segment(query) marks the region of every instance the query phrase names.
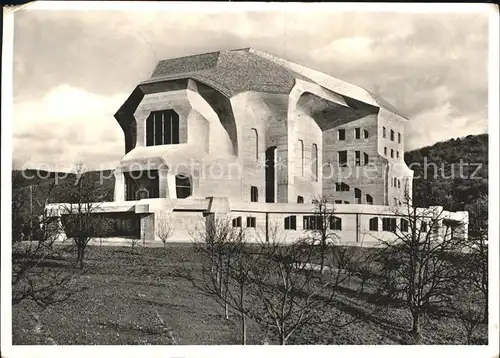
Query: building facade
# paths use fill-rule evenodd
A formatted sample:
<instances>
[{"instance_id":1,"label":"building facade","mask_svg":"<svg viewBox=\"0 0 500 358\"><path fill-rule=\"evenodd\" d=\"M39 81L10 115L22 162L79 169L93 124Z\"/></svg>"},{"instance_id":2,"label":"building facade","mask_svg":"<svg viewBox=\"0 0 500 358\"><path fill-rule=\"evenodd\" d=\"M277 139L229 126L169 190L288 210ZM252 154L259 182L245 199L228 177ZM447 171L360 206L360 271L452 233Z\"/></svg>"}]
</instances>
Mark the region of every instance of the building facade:
<instances>
[{"instance_id":1,"label":"building facade","mask_svg":"<svg viewBox=\"0 0 500 358\"><path fill-rule=\"evenodd\" d=\"M331 201L341 222L339 235L345 242L358 243L375 240L375 231L383 236L383 217L391 217L411 199L413 173L404 162L405 117L379 97L359 87L305 67L253 49L249 48L196 55L160 61L149 79L140 82L114 116L124 132L125 154L115 172L114 202L101 204L102 211L122 216L133 227L137 227L143 241L156 241L159 218L170 218L174 230L173 241L190 241L192 228L214 216L230 216L235 227L248 227L255 238L265 236L270 225L279 225L290 239L300 237L308 227L308 218L314 211L314 198L326 197ZM448 218L464 223L467 219L467 212L445 214Z\"/></svg>"}]
</instances>

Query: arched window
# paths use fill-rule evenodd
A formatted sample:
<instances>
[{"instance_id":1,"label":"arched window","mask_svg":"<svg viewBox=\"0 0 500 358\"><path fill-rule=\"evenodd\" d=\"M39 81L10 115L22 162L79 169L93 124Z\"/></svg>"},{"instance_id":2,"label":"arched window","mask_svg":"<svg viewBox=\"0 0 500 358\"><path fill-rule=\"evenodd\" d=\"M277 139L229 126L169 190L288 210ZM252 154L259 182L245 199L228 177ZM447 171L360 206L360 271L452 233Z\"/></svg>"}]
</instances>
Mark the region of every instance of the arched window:
<instances>
[{"instance_id":1,"label":"arched window","mask_svg":"<svg viewBox=\"0 0 500 358\"><path fill-rule=\"evenodd\" d=\"M252 133L252 139L251 143L253 143L255 159L258 160L258 151L259 141L257 129L253 128L251 129Z\"/></svg>"},{"instance_id":2,"label":"arched window","mask_svg":"<svg viewBox=\"0 0 500 358\"><path fill-rule=\"evenodd\" d=\"M179 144L179 116L174 110L170 109L169 110L157 111L152 111L146 121L146 146L150 146L172 144Z\"/></svg>"},{"instance_id":3,"label":"arched window","mask_svg":"<svg viewBox=\"0 0 500 358\"><path fill-rule=\"evenodd\" d=\"M299 157L300 163L300 175L303 176L304 176L304 145L303 141L299 139L299 151L300 159Z\"/></svg>"},{"instance_id":4,"label":"arched window","mask_svg":"<svg viewBox=\"0 0 500 358\"><path fill-rule=\"evenodd\" d=\"M297 199L297 203L304 203L304 199L303 196L298 196Z\"/></svg>"},{"instance_id":5,"label":"arched window","mask_svg":"<svg viewBox=\"0 0 500 358\"><path fill-rule=\"evenodd\" d=\"M372 231L378 231L379 224L378 223L378 218L376 217L369 219L369 230Z\"/></svg>"},{"instance_id":6,"label":"arched window","mask_svg":"<svg viewBox=\"0 0 500 358\"><path fill-rule=\"evenodd\" d=\"M361 199L362 193L361 195L361 190L357 188L354 189L355 195L355 203L357 204L361 204Z\"/></svg>"},{"instance_id":7,"label":"arched window","mask_svg":"<svg viewBox=\"0 0 500 358\"><path fill-rule=\"evenodd\" d=\"M176 176L176 194L178 199L181 199L186 198L192 195L192 186L190 177L186 175L180 174Z\"/></svg>"},{"instance_id":8,"label":"arched window","mask_svg":"<svg viewBox=\"0 0 500 358\"><path fill-rule=\"evenodd\" d=\"M373 205L373 197L371 195L367 194L366 195L366 203L370 205Z\"/></svg>"},{"instance_id":9,"label":"arched window","mask_svg":"<svg viewBox=\"0 0 500 358\"><path fill-rule=\"evenodd\" d=\"M251 186L251 192L250 194L251 198L251 202L258 202L258 188L254 186Z\"/></svg>"},{"instance_id":10,"label":"arched window","mask_svg":"<svg viewBox=\"0 0 500 358\"><path fill-rule=\"evenodd\" d=\"M318 181L318 148L316 144L312 144L312 173L314 181Z\"/></svg>"},{"instance_id":11,"label":"arched window","mask_svg":"<svg viewBox=\"0 0 500 358\"><path fill-rule=\"evenodd\" d=\"M333 230L337 230L341 231L342 229L342 219L338 217L334 216L332 217L330 217L330 229Z\"/></svg>"}]
</instances>

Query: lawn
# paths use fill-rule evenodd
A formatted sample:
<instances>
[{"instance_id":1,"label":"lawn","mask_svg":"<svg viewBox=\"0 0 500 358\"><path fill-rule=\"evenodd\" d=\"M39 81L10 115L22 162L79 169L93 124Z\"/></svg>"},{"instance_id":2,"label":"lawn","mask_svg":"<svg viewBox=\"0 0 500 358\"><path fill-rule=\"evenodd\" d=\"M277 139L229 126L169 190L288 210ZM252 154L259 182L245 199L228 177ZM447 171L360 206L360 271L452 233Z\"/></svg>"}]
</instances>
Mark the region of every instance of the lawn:
<instances>
[{"instance_id":1,"label":"lawn","mask_svg":"<svg viewBox=\"0 0 500 358\"><path fill-rule=\"evenodd\" d=\"M75 278L74 286L77 291L68 300L41 310L34 302L24 301L12 308L13 344L114 345L130 344L149 345L240 344L240 323L236 311L232 313L229 320L224 319L223 310L216 302L197 291L192 284L177 275L187 267L196 267L200 260L192 245L185 244L170 244L166 252L161 248L148 248L136 247L133 252L130 247L103 247L93 246L88 248L85 272ZM340 310L346 319L357 317L357 321L341 329L314 328L301 331L289 340L288 344L410 344L414 343L408 332L410 319L405 309L392 307L388 310L377 310L375 314L369 314L377 307L369 301L370 294L360 295L351 290L357 286L355 281L346 287L339 299L338 307L331 310ZM465 336L459 321L451 317L427 318L423 322L421 344L463 344ZM248 322L248 344L277 343L272 331L264 331L256 323ZM487 326L481 325L474 340L479 344L487 344ZM63 267L73 260L70 251L56 263Z\"/></svg>"}]
</instances>

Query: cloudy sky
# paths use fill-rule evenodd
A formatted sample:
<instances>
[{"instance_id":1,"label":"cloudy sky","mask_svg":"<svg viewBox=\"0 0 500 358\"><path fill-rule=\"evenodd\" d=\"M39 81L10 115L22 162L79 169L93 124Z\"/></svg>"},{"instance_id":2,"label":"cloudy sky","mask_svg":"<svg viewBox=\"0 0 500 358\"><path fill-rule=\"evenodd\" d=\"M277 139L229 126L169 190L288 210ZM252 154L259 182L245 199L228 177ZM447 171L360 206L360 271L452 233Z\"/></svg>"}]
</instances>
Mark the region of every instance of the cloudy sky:
<instances>
[{"instance_id":1,"label":"cloudy sky","mask_svg":"<svg viewBox=\"0 0 500 358\"><path fill-rule=\"evenodd\" d=\"M47 168L65 170L81 159L91 168L114 167L124 153L123 133L112 116L139 82L149 77L158 60L211 51L248 47L253 47L318 70L377 92L409 118L406 133L406 151L450 138L487 132L487 103L488 23L487 14L372 13L312 12L234 12L104 11L56 11L23 9L15 13L14 28L14 80L13 168Z\"/></svg>"}]
</instances>

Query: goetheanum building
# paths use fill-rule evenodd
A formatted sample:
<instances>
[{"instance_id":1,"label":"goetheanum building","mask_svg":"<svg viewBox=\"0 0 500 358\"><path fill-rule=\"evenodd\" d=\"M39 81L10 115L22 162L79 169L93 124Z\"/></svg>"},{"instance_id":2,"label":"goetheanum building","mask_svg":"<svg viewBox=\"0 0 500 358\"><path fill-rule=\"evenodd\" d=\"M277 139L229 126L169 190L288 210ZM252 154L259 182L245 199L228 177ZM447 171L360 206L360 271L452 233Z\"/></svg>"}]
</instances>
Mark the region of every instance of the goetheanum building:
<instances>
[{"instance_id":1,"label":"goetheanum building","mask_svg":"<svg viewBox=\"0 0 500 358\"><path fill-rule=\"evenodd\" d=\"M250 48L222 51L159 61L150 78L138 84L114 116L124 133L125 154L115 172L114 202L104 203L99 208L122 219L123 236L127 236L127 227L145 241L157 240L155 233L159 215L168 215L172 221L175 241L190 241L190 231L197 224L215 216L231 216L235 227L246 227L263 237L271 225L280 225L290 240L300 236L313 225L314 199L323 196L331 199L338 219L333 227L345 243L358 243L370 241L369 231L388 231L383 218L393 218L394 209L404 204L412 190L413 173L404 162L405 117L384 100L362 88L305 67ZM446 213L448 219L467 224L467 212Z\"/></svg>"}]
</instances>

